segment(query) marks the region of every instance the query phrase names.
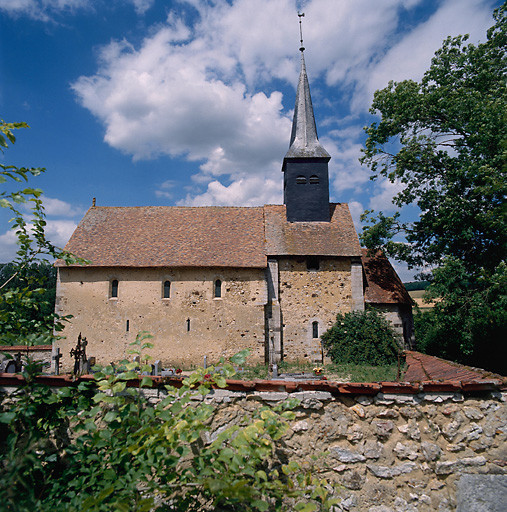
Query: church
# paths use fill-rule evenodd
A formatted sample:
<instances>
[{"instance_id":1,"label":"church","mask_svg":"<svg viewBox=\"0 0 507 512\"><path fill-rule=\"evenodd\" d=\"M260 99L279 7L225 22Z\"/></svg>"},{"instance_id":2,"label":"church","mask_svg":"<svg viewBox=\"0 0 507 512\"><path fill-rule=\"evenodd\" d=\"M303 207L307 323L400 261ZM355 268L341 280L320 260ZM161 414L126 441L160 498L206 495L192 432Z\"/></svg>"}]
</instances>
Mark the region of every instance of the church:
<instances>
[{"instance_id":1,"label":"church","mask_svg":"<svg viewBox=\"0 0 507 512\"><path fill-rule=\"evenodd\" d=\"M67 265L58 261L56 313L73 317L54 346L62 351L62 369L67 370L73 365L69 354L80 333L88 339L87 354L96 358L97 364L107 364L127 357L130 344L141 330L153 334L151 355L165 366L202 365L204 355L211 364L245 349L250 349L250 362L306 361L319 363L324 360L320 337L334 322L337 313L363 310L368 303L382 310L409 344L412 330L411 300L388 260L381 256L369 257L361 247L347 204L329 202L329 155L318 139L304 57L304 48L300 48L301 66L290 143L282 164L284 204L255 207L105 207L92 205L64 249L90 262L86 265Z\"/></svg>"}]
</instances>

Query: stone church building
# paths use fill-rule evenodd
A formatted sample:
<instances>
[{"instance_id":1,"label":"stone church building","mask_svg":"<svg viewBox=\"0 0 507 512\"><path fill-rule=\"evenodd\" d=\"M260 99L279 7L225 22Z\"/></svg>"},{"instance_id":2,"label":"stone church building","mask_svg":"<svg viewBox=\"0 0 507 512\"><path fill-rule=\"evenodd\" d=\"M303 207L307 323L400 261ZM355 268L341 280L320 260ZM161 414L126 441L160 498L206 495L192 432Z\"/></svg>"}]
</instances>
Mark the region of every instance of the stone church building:
<instances>
[{"instance_id":1,"label":"stone church building","mask_svg":"<svg viewBox=\"0 0 507 512\"><path fill-rule=\"evenodd\" d=\"M289 150L283 161L284 204L258 207L90 207L64 249L90 261L88 265L67 265L58 261L56 311L61 315L74 315L62 334L67 337L54 343L61 350L63 370L71 367L70 351L80 333L88 339L87 354L95 357L99 365L123 359L139 331L149 331L154 337L150 354L165 365L201 364L205 355L210 364L246 348L251 350L250 362L275 362L283 359L321 362L323 358L320 336L333 324L337 313L364 309L365 302L382 308L408 342L412 331L410 298L389 262L384 257L368 258L361 248L347 204L329 202L328 154L318 139L302 47L300 74Z\"/></svg>"}]
</instances>

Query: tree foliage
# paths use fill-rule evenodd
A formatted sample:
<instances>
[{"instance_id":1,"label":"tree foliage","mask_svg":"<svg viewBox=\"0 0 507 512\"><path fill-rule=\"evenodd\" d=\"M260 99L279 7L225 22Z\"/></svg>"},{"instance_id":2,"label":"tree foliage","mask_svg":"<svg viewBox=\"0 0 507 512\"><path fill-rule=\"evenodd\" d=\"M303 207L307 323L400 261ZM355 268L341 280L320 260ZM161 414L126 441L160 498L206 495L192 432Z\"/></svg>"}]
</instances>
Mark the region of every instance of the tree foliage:
<instances>
[{"instance_id":1,"label":"tree foliage","mask_svg":"<svg viewBox=\"0 0 507 512\"><path fill-rule=\"evenodd\" d=\"M396 363L400 350L399 341L391 323L384 318L381 313L375 310L357 311L338 314L335 324L323 334L321 338L328 355L335 364L346 363L379 365L386 365Z\"/></svg>"},{"instance_id":2,"label":"tree foliage","mask_svg":"<svg viewBox=\"0 0 507 512\"><path fill-rule=\"evenodd\" d=\"M505 353L502 340L507 336L505 317L496 309L505 303L505 272L504 261L507 245L507 211L504 204L507 191L507 51L506 4L494 12L495 24L488 30L486 42L475 45L467 43L468 36L448 37L435 55L420 83L410 80L389 83L388 87L375 93L371 111L382 119L365 129L368 135L362 161L374 171L373 179L381 177L403 184L403 189L392 201L400 209L413 204L420 210L415 220L404 221L399 211L391 216L366 212L363 218L369 222L362 233L362 241L371 249L382 248L386 254L408 263L410 267L425 265L435 269L430 277L429 296L441 298L438 306L423 320L429 328L415 333L423 346L437 354L448 355L463 362L477 362L480 355L492 353L488 365L498 363L498 356ZM453 336L449 339L449 325L453 325Z\"/></svg>"},{"instance_id":3,"label":"tree foliage","mask_svg":"<svg viewBox=\"0 0 507 512\"><path fill-rule=\"evenodd\" d=\"M0 164L0 183L3 187L0 191L0 207L8 209L12 215L11 224L17 238L18 249L15 260L9 265L2 268L0 284L0 344L34 344L49 343L53 335L53 327L56 331L63 329L62 319L54 314L54 310L48 307L51 302L47 297L47 267L39 266L44 258L60 258L69 263L78 260L70 254L54 246L45 236L46 219L40 189L25 187L18 190L10 190L45 172L44 168L29 168ZM17 140L12 130L29 127L26 123L8 123L0 120L0 150L3 152ZM23 204L29 211L29 216L22 210Z\"/></svg>"},{"instance_id":4,"label":"tree foliage","mask_svg":"<svg viewBox=\"0 0 507 512\"><path fill-rule=\"evenodd\" d=\"M0 344L14 345L19 343L19 337L25 339L34 333L51 333L54 327L59 330L60 326L59 317L55 316L56 276L56 268L50 263L46 261L36 261L21 268L14 263L0 264L0 283L6 283L0 296L0 324L2 328L0 332ZM57 322L55 327L55 318Z\"/></svg>"},{"instance_id":5,"label":"tree foliage","mask_svg":"<svg viewBox=\"0 0 507 512\"><path fill-rule=\"evenodd\" d=\"M95 374L95 385L83 384L54 391L31 381L14 396L14 403L5 404L0 416L0 494L0 500L8 510L66 512L126 510L131 511L229 511L328 510L338 501L329 495L325 482L302 470L295 461L281 462L276 446L288 429L288 421L294 418L295 400L276 407L260 407L251 417L212 435L212 420L216 409L204 400L213 387L225 387L225 378L234 375L233 365L222 362L220 372L213 368L200 369L183 380L179 388L167 384L163 399L155 405L148 404L144 393L152 384L151 378L139 376L138 363L123 361L116 372L109 366ZM145 361L144 350L150 348L146 333L139 333L131 351ZM232 357L232 364L243 364L247 350ZM128 386L132 380L142 379L140 388Z\"/></svg>"}]
</instances>

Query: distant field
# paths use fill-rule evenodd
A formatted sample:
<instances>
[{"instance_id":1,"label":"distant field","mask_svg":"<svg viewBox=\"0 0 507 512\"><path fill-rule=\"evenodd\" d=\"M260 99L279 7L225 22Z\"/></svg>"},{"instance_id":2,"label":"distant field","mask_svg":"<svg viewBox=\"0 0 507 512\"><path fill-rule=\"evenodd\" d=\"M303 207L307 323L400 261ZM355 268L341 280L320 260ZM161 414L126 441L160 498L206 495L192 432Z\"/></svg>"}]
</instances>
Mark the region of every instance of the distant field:
<instances>
[{"instance_id":1,"label":"distant field","mask_svg":"<svg viewBox=\"0 0 507 512\"><path fill-rule=\"evenodd\" d=\"M430 303L423 302L423 296L425 292L425 290L414 290L412 291L408 291L408 292L410 296L420 309L423 311L432 309L434 306L436 301L428 302Z\"/></svg>"}]
</instances>

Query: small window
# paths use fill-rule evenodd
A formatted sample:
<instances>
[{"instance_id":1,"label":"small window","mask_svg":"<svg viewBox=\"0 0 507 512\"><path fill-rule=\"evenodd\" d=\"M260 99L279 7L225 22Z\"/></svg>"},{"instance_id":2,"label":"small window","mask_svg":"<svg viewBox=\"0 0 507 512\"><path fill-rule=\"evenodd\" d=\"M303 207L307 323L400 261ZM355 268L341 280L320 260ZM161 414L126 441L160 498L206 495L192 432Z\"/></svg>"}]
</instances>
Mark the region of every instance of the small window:
<instances>
[{"instance_id":1,"label":"small window","mask_svg":"<svg viewBox=\"0 0 507 512\"><path fill-rule=\"evenodd\" d=\"M318 270L320 265L319 258L315 257L308 257L306 261L307 266L307 270L317 271Z\"/></svg>"},{"instance_id":2,"label":"small window","mask_svg":"<svg viewBox=\"0 0 507 512\"><path fill-rule=\"evenodd\" d=\"M214 297L217 298L221 298L222 296L222 283L220 279L217 279L214 284Z\"/></svg>"},{"instance_id":3,"label":"small window","mask_svg":"<svg viewBox=\"0 0 507 512\"><path fill-rule=\"evenodd\" d=\"M298 175L296 179L296 184L306 184L306 177L302 175Z\"/></svg>"},{"instance_id":4,"label":"small window","mask_svg":"<svg viewBox=\"0 0 507 512\"><path fill-rule=\"evenodd\" d=\"M190 320L189 317L186 321L186 327L188 333L190 330Z\"/></svg>"},{"instance_id":5,"label":"small window","mask_svg":"<svg viewBox=\"0 0 507 512\"><path fill-rule=\"evenodd\" d=\"M111 282L111 298L117 298L118 296L118 289L119 283L116 279Z\"/></svg>"},{"instance_id":6,"label":"small window","mask_svg":"<svg viewBox=\"0 0 507 512\"><path fill-rule=\"evenodd\" d=\"M312 323L312 337L315 339L319 338L319 328L317 320Z\"/></svg>"},{"instance_id":7,"label":"small window","mask_svg":"<svg viewBox=\"0 0 507 512\"><path fill-rule=\"evenodd\" d=\"M129 332L130 328L129 320L126 320L126 332Z\"/></svg>"},{"instance_id":8,"label":"small window","mask_svg":"<svg viewBox=\"0 0 507 512\"><path fill-rule=\"evenodd\" d=\"M309 179L309 183L312 184L319 184L319 177L316 175L312 175Z\"/></svg>"},{"instance_id":9,"label":"small window","mask_svg":"<svg viewBox=\"0 0 507 512\"><path fill-rule=\"evenodd\" d=\"M171 282L169 281L165 281L163 285L163 298L170 298L171 284Z\"/></svg>"}]
</instances>

